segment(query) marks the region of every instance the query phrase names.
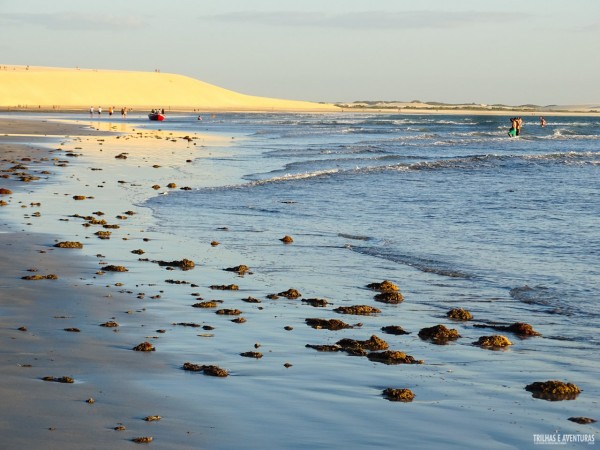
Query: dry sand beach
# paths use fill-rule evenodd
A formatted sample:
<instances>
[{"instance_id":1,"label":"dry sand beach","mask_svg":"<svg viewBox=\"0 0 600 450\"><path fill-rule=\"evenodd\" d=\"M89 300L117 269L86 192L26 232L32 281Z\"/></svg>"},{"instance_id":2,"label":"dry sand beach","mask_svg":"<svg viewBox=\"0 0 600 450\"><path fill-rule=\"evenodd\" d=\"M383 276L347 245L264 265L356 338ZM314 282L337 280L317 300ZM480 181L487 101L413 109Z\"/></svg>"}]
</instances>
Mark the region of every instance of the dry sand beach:
<instances>
[{"instance_id":1,"label":"dry sand beach","mask_svg":"<svg viewBox=\"0 0 600 450\"><path fill-rule=\"evenodd\" d=\"M123 107L138 110L148 110L154 108L163 108L167 110L238 111L301 111L322 112L339 110L335 106L311 102L266 98L241 94L191 78L180 75L156 72L139 72L110 70L76 69L26 66L0 66L0 107L6 108L56 110L103 108L105 116L111 105L118 110Z\"/></svg>"}]
</instances>

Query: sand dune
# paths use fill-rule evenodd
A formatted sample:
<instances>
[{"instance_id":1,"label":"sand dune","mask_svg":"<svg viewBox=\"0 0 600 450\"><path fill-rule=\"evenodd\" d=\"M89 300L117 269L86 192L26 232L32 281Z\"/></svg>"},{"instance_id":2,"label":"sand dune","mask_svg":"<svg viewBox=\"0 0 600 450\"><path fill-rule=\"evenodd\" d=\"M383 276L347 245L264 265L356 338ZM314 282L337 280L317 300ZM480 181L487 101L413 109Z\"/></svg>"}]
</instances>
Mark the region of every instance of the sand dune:
<instances>
[{"instance_id":1,"label":"sand dune","mask_svg":"<svg viewBox=\"0 0 600 450\"><path fill-rule=\"evenodd\" d=\"M143 72L20 66L0 66L0 107L20 107L50 109L76 109L102 106L106 110L110 105L118 109L124 106L135 109L162 108L169 110L189 110L292 111L336 111L336 107L332 105L301 101L297 101L251 96L235 92L188 77L175 74L152 72Z\"/></svg>"}]
</instances>

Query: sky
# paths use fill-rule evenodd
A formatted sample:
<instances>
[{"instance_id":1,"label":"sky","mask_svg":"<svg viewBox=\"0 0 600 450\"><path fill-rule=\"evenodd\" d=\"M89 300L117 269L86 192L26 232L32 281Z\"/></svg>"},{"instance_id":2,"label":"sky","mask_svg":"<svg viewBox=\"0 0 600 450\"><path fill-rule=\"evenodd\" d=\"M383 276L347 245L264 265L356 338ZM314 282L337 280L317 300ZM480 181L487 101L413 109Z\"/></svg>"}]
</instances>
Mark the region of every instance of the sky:
<instances>
[{"instance_id":1,"label":"sky","mask_svg":"<svg viewBox=\"0 0 600 450\"><path fill-rule=\"evenodd\" d=\"M567 105L600 103L600 0L523 0L519 2L501 2L489 0L101 0L0 0L0 65L25 65L168 72L181 74L245 94L289 99L330 102L375 101L436 101L449 103Z\"/></svg>"}]
</instances>

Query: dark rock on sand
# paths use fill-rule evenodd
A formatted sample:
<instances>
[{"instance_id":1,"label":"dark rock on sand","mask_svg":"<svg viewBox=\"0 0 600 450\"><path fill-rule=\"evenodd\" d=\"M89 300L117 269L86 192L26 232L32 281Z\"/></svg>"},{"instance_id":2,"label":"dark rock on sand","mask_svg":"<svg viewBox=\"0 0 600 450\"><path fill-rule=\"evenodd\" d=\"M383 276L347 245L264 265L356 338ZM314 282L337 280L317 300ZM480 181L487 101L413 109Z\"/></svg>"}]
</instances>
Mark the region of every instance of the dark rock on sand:
<instances>
[{"instance_id":1,"label":"dark rock on sand","mask_svg":"<svg viewBox=\"0 0 600 450\"><path fill-rule=\"evenodd\" d=\"M86 196L80 195L77 195L73 196L73 199L76 200L85 200L86 198Z\"/></svg>"},{"instance_id":2,"label":"dark rock on sand","mask_svg":"<svg viewBox=\"0 0 600 450\"><path fill-rule=\"evenodd\" d=\"M473 316L470 312L464 309L460 308L454 308L447 312L447 317L451 319L456 320L467 321L472 320Z\"/></svg>"},{"instance_id":3,"label":"dark rock on sand","mask_svg":"<svg viewBox=\"0 0 600 450\"><path fill-rule=\"evenodd\" d=\"M113 321L109 321L101 324L99 325L103 327L114 328L119 326L119 324L117 322Z\"/></svg>"},{"instance_id":4,"label":"dark rock on sand","mask_svg":"<svg viewBox=\"0 0 600 450\"><path fill-rule=\"evenodd\" d=\"M81 249L83 248L83 244L79 242L69 241L64 241L58 243L54 245L54 247L61 248L72 248Z\"/></svg>"},{"instance_id":5,"label":"dark rock on sand","mask_svg":"<svg viewBox=\"0 0 600 450\"><path fill-rule=\"evenodd\" d=\"M13 193L10 189L4 188L0 188L0 195L12 195Z\"/></svg>"},{"instance_id":6,"label":"dark rock on sand","mask_svg":"<svg viewBox=\"0 0 600 450\"><path fill-rule=\"evenodd\" d=\"M281 241L285 244L290 244L294 242L292 237L288 235L287 235L280 239L280 241Z\"/></svg>"},{"instance_id":7,"label":"dark rock on sand","mask_svg":"<svg viewBox=\"0 0 600 450\"><path fill-rule=\"evenodd\" d=\"M585 417L569 417L568 420L579 424L588 424L597 422L597 420L591 418Z\"/></svg>"},{"instance_id":8,"label":"dark rock on sand","mask_svg":"<svg viewBox=\"0 0 600 450\"><path fill-rule=\"evenodd\" d=\"M383 396L388 400L393 401L408 402L412 402L415 396L413 392L409 389L405 388L388 388L383 391Z\"/></svg>"},{"instance_id":9,"label":"dark rock on sand","mask_svg":"<svg viewBox=\"0 0 600 450\"><path fill-rule=\"evenodd\" d=\"M250 296L246 298L241 299L243 300L242 301L249 303L261 303L261 300Z\"/></svg>"},{"instance_id":10,"label":"dark rock on sand","mask_svg":"<svg viewBox=\"0 0 600 450\"><path fill-rule=\"evenodd\" d=\"M367 355L367 358L372 361L377 362L383 363L388 365L407 364L423 364L423 360L417 360L412 356L400 351L387 350L380 352L373 352Z\"/></svg>"},{"instance_id":11,"label":"dark rock on sand","mask_svg":"<svg viewBox=\"0 0 600 450\"><path fill-rule=\"evenodd\" d=\"M142 436L144 437L140 437L132 438L131 440L136 443L150 443L153 441L153 437L149 436ZM126 156L123 158L126 159Z\"/></svg>"},{"instance_id":12,"label":"dark rock on sand","mask_svg":"<svg viewBox=\"0 0 600 450\"><path fill-rule=\"evenodd\" d=\"M242 324L248 322L246 321L248 320L243 317L239 317L235 319L230 320L232 321L231 322L239 324Z\"/></svg>"},{"instance_id":13,"label":"dark rock on sand","mask_svg":"<svg viewBox=\"0 0 600 450\"><path fill-rule=\"evenodd\" d=\"M550 401L573 400L576 398L581 391L575 384L554 380L550 380L543 382L535 382L530 384L525 387L525 390L532 392L533 397Z\"/></svg>"},{"instance_id":14,"label":"dark rock on sand","mask_svg":"<svg viewBox=\"0 0 600 450\"><path fill-rule=\"evenodd\" d=\"M226 377L229 375L226 370L214 365L202 365L194 364L189 362L183 363L183 370L197 372L202 372L206 375L220 377Z\"/></svg>"},{"instance_id":15,"label":"dark rock on sand","mask_svg":"<svg viewBox=\"0 0 600 450\"><path fill-rule=\"evenodd\" d=\"M418 334L420 338L426 340L430 340L436 344L445 344L449 341L458 339L460 336L456 329L449 329L443 325L437 325L435 326L421 329Z\"/></svg>"},{"instance_id":16,"label":"dark rock on sand","mask_svg":"<svg viewBox=\"0 0 600 450\"><path fill-rule=\"evenodd\" d=\"M490 336L481 336L477 341L472 344L483 348L496 349L504 348L512 345L509 339L504 336L500 335L494 335Z\"/></svg>"},{"instance_id":17,"label":"dark rock on sand","mask_svg":"<svg viewBox=\"0 0 600 450\"><path fill-rule=\"evenodd\" d=\"M396 335L401 335L410 334L410 333L405 331L401 326L397 326L394 325L390 326L385 326L380 329L384 332L384 333Z\"/></svg>"},{"instance_id":18,"label":"dark rock on sand","mask_svg":"<svg viewBox=\"0 0 600 450\"><path fill-rule=\"evenodd\" d=\"M154 351L156 350L154 346L152 346L152 344L148 342L143 342L132 348L132 350L136 351L147 352Z\"/></svg>"},{"instance_id":19,"label":"dark rock on sand","mask_svg":"<svg viewBox=\"0 0 600 450\"><path fill-rule=\"evenodd\" d=\"M312 318L308 318L304 320L310 327L317 329L340 330L340 329L353 328L349 324L337 319L326 319Z\"/></svg>"},{"instance_id":20,"label":"dark rock on sand","mask_svg":"<svg viewBox=\"0 0 600 450\"><path fill-rule=\"evenodd\" d=\"M78 332L82 331L78 328L74 327L68 327L70 328L65 328L64 331L71 332Z\"/></svg>"},{"instance_id":21,"label":"dark rock on sand","mask_svg":"<svg viewBox=\"0 0 600 450\"><path fill-rule=\"evenodd\" d=\"M382 312L378 309L367 305L354 305L352 306L347 306L335 308L333 311L341 314L362 315L367 315L376 314Z\"/></svg>"},{"instance_id":22,"label":"dark rock on sand","mask_svg":"<svg viewBox=\"0 0 600 450\"><path fill-rule=\"evenodd\" d=\"M141 249L135 249L137 250L132 250L131 252L132 254L136 254L141 255L145 253L145 251Z\"/></svg>"},{"instance_id":23,"label":"dark rock on sand","mask_svg":"<svg viewBox=\"0 0 600 450\"><path fill-rule=\"evenodd\" d=\"M112 233L109 231L98 231L94 234L97 236L101 239L110 239L110 237Z\"/></svg>"}]
</instances>

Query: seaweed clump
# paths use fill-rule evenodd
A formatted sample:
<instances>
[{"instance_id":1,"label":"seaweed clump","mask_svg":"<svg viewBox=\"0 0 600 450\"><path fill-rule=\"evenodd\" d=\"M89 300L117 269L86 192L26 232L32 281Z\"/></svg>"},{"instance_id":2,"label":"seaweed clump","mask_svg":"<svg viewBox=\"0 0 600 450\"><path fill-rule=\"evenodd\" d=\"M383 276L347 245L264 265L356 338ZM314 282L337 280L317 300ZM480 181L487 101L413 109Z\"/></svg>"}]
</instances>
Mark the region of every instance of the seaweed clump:
<instances>
[{"instance_id":1,"label":"seaweed clump","mask_svg":"<svg viewBox=\"0 0 600 450\"><path fill-rule=\"evenodd\" d=\"M542 382L535 382L530 384L525 387L525 390L532 392L532 397L550 401L573 400L576 398L581 391L578 386L572 383L565 383L561 381L553 380Z\"/></svg>"},{"instance_id":2,"label":"seaweed clump","mask_svg":"<svg viewBox=\"0 0 600 450\"><path fill-rule=\"evenodd\" d=\"M239 265L237 266L224 269L225 271L234 272L240 275L243 275L247 273L251 273L248 271L250 271L249 267L245 265Z\"/></svg>"},{"instance_id":3,"label":"seaweed clump","mask_svg":"<svg viewBox=\"0 0 600 450\"><path fill-rule=\"evenodd\" d=\"M317 329L325 329L334 331L349 328L352 326L340 320L336 319L307 318L305 321L310 327Z\"/></svg>"},{"instance_id":4,"label":"seaweed clump","mask_svg":"<svg viewBox=\"0 0 600 450\"><path fill-rule=\"evenodd\" d=\"M333 311L341 314L362 315L370 315L382 312L377 308L366 305L354 305L352 306L347 306L335 308Z\"/></svg>"},{"instance_id":5,"label":"seaweed clump","mask_svg":"<svg viewBox=\"0 0 600 450\"><path fill-rule=\"evenodd\" d=\"M72 248L81 249L83 248L83 244L79 242L69 241L64 241L58 243L54 245L54 247L59 248Z\"/></svg>"},{"instance_id":6,"label":"seaweed clump","mask_svg":"<svg viewBox=\"0 0 600 450\"><path fill-rule=\"evenodd\" d=\"M421 329L418 334L421 339L425 340L429 340L436 344L445 344L449 341L458 339L460 336L456 329L449 329L443 325L440 324L435 326Z\"/></svg>"},{"instance_id":7,"label":"seaweed clump","mask_svg":"<svg viewBox=\"0 0 600 450\"><path fill-rule=\"evenodd\" d=\"M424 360L417 360L412 356L400 351L387 350L380 352L373 352L368 354L367 357L371 361L383 363L388 365L407 364L423 364Z\"/></svg>"},{"instance_id":8,"label":"seaweed clump","mask_svg":"<svg viewBox=\"0 0 600 450\"><path fill-rule=\"evenodd\" d=\"M132 348L132 350L137 351L146 352L155 351L156 349L151 343L147 342L143 342Z\"/></svg>"},{"instance_id":9,"label":"seaweed clump","mask_svg":"<svg viewBox=\"0 0 600 450\"><path fill-rule=\"evenodd\" d=\"M361 341L347 338L342 339L336 343L340 347L347 352L352 355L365 356L367 350L373 351L380 350L387 350L389 347L388 343L375 335L372 335L370 339Z\"/></svg>"},{"instance_id":10,"label":"seaweed clump","mask_svg":"<svg viewBox=\"0 0 600 450\"><path fill-rule=\"evenodd\" d=\"M185 259L180 260L170 261L153 261L162 267L166 266L167 267L175 267L180 268L180 269L185 271L193 269L195 267L195 263L193 261L183 258Z\"/></svg>"},{"instance_id":11,"label":"seaweed clump","mask_svg":"<svg viewBox=\"0 0 600 450\"><path fill-rule=\"evenodd\" d=\"M400 326L394 325L390 325L392 326L385 326L380 329L385 333L395 335L401 335L410 334L410 333L406 331Z\"/></svg>"},{"instance_id":12,"label":"seaweed clump","mask_svg":"<svg viewBox=\"0 0 600 450\"><path fill-rule=\"evenodd\" d=\"M504 336L500 335L494 335L490 336L482 336L477 341L472 344L484 348L494 349L498 349L507 347L513 344L509 339Z\"/></svg>"},{"instance_id":13,"label":"seaweed clump","mask_svg":"<svg viewBox=\"0 0 600 450\"><path fill-rule=\"evenodd\" d=\"M397 291L399 290L397 285L392 282L388 280L384 280L383 282L377 283L371 283L367 285L367 288L383 292L392 291Z\"/></svg>"},{"instance_id":14,"label":"seaweed clump","mask_svg":"<svg viewBox=\"0 0 600 450\"><path fill-rule=\"evenodd\" d=\"M202 372L206 375L220 377L226 377L229 375L227 370L221 368L215 365L200 365L187 362L182 365L183 370L195 372Z\"/></svg>"},{"instance_id":15,"label":"seaweed clump","mask_svg":"<svg viewBox=\"0 0 600 450\"><path fill-rule=\"evenodd\" d=\"M290 299L296 299L302 296L302 294L298 291L295 289L291 288L287 290L286 291L280 292L276 295L281 296Z\"/></svg>"},{"instance_id":16,"label":"seaweed clump","mask_svg":"<svg viewBox=\"0 0 600 450\"><path fill-rule=\"evenodd\" d=\"M106 272L127 272L128 270L126 267L118 265L108 265L104 267L103 268L102 270Z\"/></svg>"},{"instance_id":17,"label":"seaweed clump","mask_svg":"<svg viewBox=\"0 0 600 450\"><path fill-rule=\"evenodd\" d=\"M72 378L67 376L57 377L50 376L46 376L42 378L43 381L58 382L58 383L71 384L75 382L76 381Z\"/></svg>"},{"instance_id":18,"label":"seaweed clump","mask_svg":"<svg viewBox=\"0 0 600 450\"><path fill-rule=\"evenodd\" d=\"M454 308L447 312L447 317L454 320L467 321L472 320L473 316L470 312L464 309L460 308Z\"/></svg>"},{"instance_id":19,"label":"seaweed clump","mask_svg":"<svg viewBox=\"0 0 600 450\"><path fill-rule=\"evenodd\" d=\"M404 300L403 296L400 292L394 291L390 291L386 292L383 292L374 296L374 300L380 302L390 304L396 304L400 303Z\"/></svg>"},{"instance_id":20,"label":"seaweed clump","mask_svg":"<svg viewBox=\"0 0 600 450\"><path fill-rule=\"evenodd\" d=\"M415 395L410 389L406 388L388 388L383 391L383 395L386 399L391 401L410 402L414 399Z\"/></svg>"}]
</instances>

